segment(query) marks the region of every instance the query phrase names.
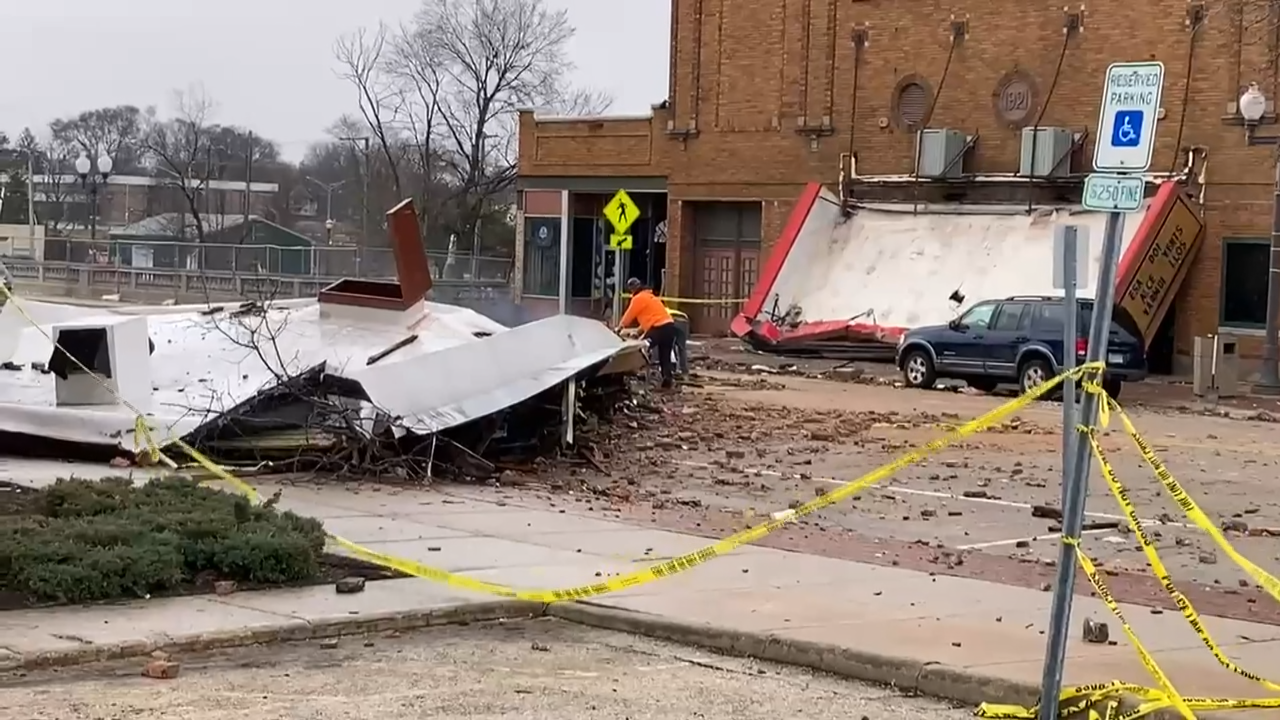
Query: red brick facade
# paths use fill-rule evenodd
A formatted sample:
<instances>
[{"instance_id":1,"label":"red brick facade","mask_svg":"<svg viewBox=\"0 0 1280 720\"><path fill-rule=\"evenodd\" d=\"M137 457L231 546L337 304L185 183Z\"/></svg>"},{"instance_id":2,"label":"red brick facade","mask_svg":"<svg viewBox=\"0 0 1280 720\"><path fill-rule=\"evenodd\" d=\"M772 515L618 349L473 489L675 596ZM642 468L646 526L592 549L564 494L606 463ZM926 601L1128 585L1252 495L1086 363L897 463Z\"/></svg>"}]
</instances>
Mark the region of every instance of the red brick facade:
<instances>
[{"instance_id":1,"label":"red brick facade","mask_svg":"<svg viewBox=\"0 0 1280 720\"><path fill-rule=\"evenodd\" d=\"M1001 85L1016 76L1027 82L1031 99L1022 123L1092 131L1096 125L1104 70L1110 62L1158 59L1167 67L1154 172L1181 170L1191 149L1201 154L1206 235L1178 300L1177 345L1187 349L1191 336L1215 332L1218 327L1222 238L1239 236L1264 237L1269 233L1273 157L1269 149L1247 146L1234 102L1248 82L1258 81L1269 99L1280 94L1271 59L1278 43L1252 29L1275 24L1250 15L1264 4L1239 0L1203 4L1184 0L1139 0L1135 3L1068 4L1038 0L1002 0L944 5L907 0L672 0L671 94L666 107L654 111L652 120L541 121L526 113L520 120L520 177L666 177L669 202L668 271L684 293L693 290L682 205L689 200L746 199L762 201L765 253L805 181L838 182L844 153L855 153L859 175L904 175L913 172L914 136L898 122L896 89L912 79L932 91L934 100L929 126L957 128L979 137L966 159L966 173L1017 173L1021 133L996 111ZM1089 137L1073 169L1086 172L1094 143ZM865 40L855 69L855 35ZM963 24L963 39L951 44L956 24ZM1265 118L1260 133L1278 132ZM1197 32L1189 29L1198 17L1205 17Z\"/></svg>"}]
</instances>

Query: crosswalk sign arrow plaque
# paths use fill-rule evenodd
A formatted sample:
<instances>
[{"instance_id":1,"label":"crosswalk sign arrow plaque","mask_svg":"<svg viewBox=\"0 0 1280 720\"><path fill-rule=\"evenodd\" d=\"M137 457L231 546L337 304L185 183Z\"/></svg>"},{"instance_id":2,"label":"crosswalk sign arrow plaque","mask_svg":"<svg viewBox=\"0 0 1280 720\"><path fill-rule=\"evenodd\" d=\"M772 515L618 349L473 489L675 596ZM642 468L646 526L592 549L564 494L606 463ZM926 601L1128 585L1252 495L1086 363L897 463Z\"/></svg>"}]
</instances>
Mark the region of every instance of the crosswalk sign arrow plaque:
<instances>
[{"instance_id":1,"label":"crosswalk sign arrow plaque","mask_svg":"<svg viewBox=\"0 0 1280 720\"><path fill-rule=\"evenodd\" d=\"M610 247L619 250L628 250L632 249L633 241L633 237L628 234L615 233L610 236Z\"/></svg>"},{"instance_id":2,"label":"crosswalk sign arrow plaque","mask_svg":"<svg viewBox=\"0 0 1280 720\"><path fill-rule=\"evenodd\" d=\"M624 235L631 226L639 217L639 209L627 193L623 190L619 190L607 204L604 209L604 216L612 225L616 235Z\"/></svg>"}]
</instances>

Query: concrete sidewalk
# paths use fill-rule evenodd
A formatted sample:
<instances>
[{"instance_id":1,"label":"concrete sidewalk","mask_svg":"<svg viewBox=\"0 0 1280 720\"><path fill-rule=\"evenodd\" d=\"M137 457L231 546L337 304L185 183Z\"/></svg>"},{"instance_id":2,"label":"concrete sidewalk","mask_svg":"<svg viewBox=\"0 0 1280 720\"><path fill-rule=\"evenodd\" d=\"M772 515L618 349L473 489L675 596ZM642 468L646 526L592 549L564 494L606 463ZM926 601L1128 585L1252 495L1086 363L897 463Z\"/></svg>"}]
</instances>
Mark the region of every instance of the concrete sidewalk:
<instances>
[{"instance_id":1,"label":"concrete sidewalk","mask_svg":"<svg viewBox=\"0 0 1280 720\"><path fill-rule=\"evenodd\" d=\"M983 701L1026 701L1036 695L1045 643L1051 593L768 549L750 547L678 576L571 606L500 602L418 579L372 582L363 594L338 595L329 587L143 601L120 605L0 613L0 667L60 663L148 652L159 645L194 649L281 638L294 639L538 613L801 665L971 703ZM375 549L488 580L524 588L550 588L588 583L701 547L707 540L584 516L480 501L452 499L427 491L352 492L345 489L286 486L281 506L325 521L331 531ZM1126 606L1125 610L1138 635L1182 693L1201 696L1268 697L1265 689L1220 667L1179 615ZM1066 678L1071 684L1121 680L1153 684L1115 621L1099 601L1078 597ZM1267 674L1280 666L1280 627L1206 617L1208 628L1230 658L1245 668ZM1081 643L1079 625L1086 615L1109 623L1114 646ZM1232 717L1261 717L1262 711L1243 711Z\"/></svg>"}]
</instances>

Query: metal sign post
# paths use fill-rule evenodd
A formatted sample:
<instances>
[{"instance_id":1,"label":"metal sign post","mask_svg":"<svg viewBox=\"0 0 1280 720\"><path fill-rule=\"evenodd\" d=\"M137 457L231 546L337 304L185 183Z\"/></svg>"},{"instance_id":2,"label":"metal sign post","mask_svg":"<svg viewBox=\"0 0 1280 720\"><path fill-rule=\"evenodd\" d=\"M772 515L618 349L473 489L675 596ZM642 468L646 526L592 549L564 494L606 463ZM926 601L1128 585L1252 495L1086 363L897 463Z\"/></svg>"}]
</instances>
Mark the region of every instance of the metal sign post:
<instances>
[{"instance_id":1,"label":"metal sign post","mask_svg":"<svg viewBox=\"0 0 1280 720\"><path fill-rule=\"evenodd\" d=\"M1063 318L1063 359L1062 372L1069 373L1077 367L1078 309L1077 288L1088 288L1087 262L1089 246L1088 226L1060 225L1055 228L1054 241L1054 287L1064 291ZM1063 433L1062 506L1066 506L1066 489L1070 484L1073 473L1074 449L1077 437L1076 379L1069 376L1063 383ZM1081 268L1085 273L1082 281L1078 272Z\"/></svg>"},{"instance_id":2,"label":"metal sign post","mask_svg":"<svg viewBox=\"0 0 1280 720\"><path fill-rule=\"evenodd\" d=\"M561 209L559 235L559 267L558 308L559 314L568 314L570 296L570 261L571 245L569 236L570 222L570 192L566 190L561 192ZM547 233L545 226L541 226L537 232Z\"/></svg>"},{"instance_id":3,"label":"metal sign post","mask_svg":"<svg viewBox=\"0 0 1280 720\"><path fill-rule=\"evenodd\" d=\"M622 312L623 278L623 250L619 248L614 248L609 251L614 254L613 267L613 290L611 314L611 326L616 328L620 324Z\"/></svg>"},{"instance_id":4,"label":"metal sign post","mask_svg":"<svg viewBox=\"0 0 1280 720\"><path fill-rule=\"evenodd\" d=\"M622 313L621 304L623 289L623 251L631 250L634 238L627 232L639 216L639 208L625 191L620 189L604 208L603 214L613 227L614 231L610 236L609 242L611 250L614 254L614 290L611 317L614 328L619 325Z\"/></svg>"},{"instance_id":5,"label":"metal sign post","mask_svg":"<svg viewBox=\"0 0 1280 720\"><path fill-rule=\"evenodd\" d=\"M1113 63L1107 71L1094 156L1094 170L1124 173L1144 173L1151 164L1164 72L1163 64L1157 62ZM1064 488L1062 543L1059 560L1042 681L1038 720L1057 720L1077 564L1076 548L1066 541L1079 541L1085 513L1087 483L1090 472L1091 448L1086 435L1082 431L1075 441L1070 458L1070 476ZM1098 280L1098 289L1093 310L1085 362L1096 363L1106 360L1115 293L1116 273L1120 256L1125 217L1121 210L1132 202L1114 202L1108 208ZM1096 424L1100 400L1096 393L1090 392L1085 395L1080 417L1085 428Z\"/></svg>"}]
</instances>

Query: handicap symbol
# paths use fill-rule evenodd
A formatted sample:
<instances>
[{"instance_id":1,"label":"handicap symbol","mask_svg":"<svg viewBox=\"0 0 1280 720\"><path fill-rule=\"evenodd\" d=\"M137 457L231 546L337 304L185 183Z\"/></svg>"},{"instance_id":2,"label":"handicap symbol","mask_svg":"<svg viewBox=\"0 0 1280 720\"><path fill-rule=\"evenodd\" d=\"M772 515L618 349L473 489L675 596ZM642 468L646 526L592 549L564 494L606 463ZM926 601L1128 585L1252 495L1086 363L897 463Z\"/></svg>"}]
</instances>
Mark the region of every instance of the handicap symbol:
<instances>
[{"instance_id":1,"label":"handicap symbol","mask_svg":"<svg viewBox=\"0 0 1280 720\"><path fill-rule=\"evenodd\" d=\"M1112 126L1112 135L1111 142L1112 146L1128 148L1136 147L1140 144L1143 124L1144 110L1125 110L1116 112Z\"/></svg>"}]
</instances>

